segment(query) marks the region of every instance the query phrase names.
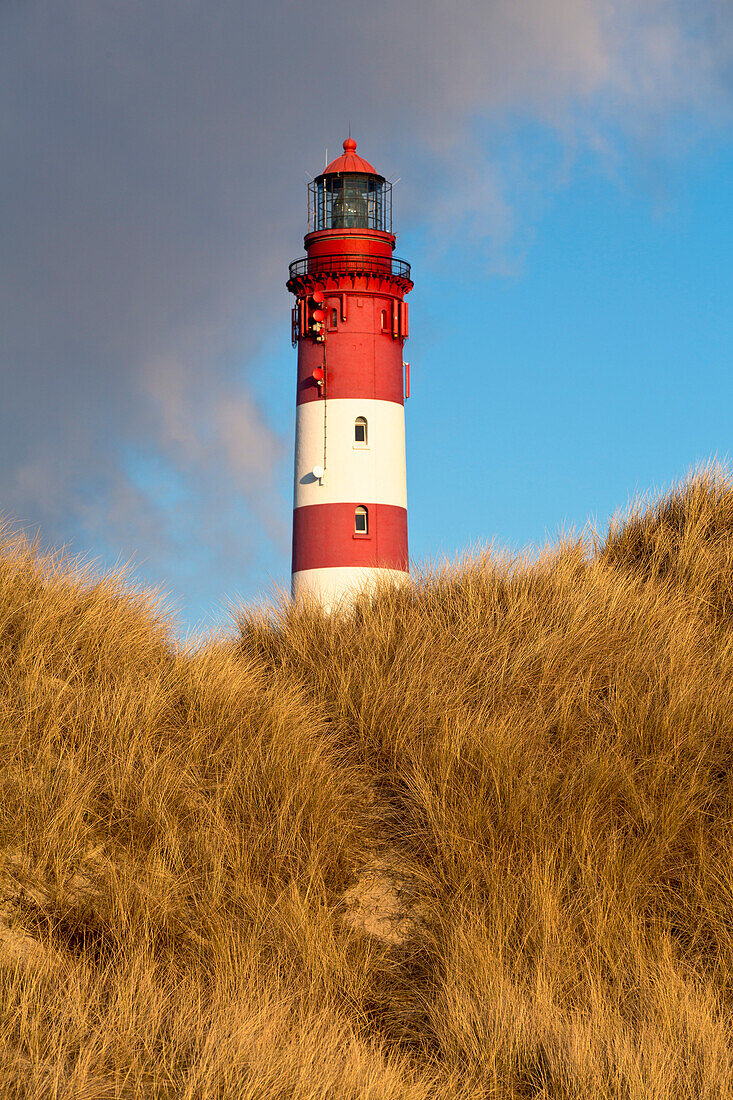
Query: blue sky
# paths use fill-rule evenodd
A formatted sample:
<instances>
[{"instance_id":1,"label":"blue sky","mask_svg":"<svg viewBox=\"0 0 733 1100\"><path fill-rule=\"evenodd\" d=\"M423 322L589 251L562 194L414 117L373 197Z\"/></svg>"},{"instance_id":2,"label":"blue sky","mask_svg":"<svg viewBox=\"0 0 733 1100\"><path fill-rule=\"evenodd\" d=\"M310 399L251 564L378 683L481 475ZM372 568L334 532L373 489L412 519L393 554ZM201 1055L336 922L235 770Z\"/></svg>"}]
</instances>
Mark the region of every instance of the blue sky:
<instances>
[{"instance_id":1,"label":"blue sky","mask_svg":"<svg viewBox=\"0 0 733 1100\"><path fill-rule=\"evenodd\" d=\"M555 0L419 0L263 5L227 0L150 0L142 7L31 0L0 11L0 140L6 169L0 182L1 313L0 510L13 526L40 533L42 545L82 555L103 569L129 561L134 583L163 589L184 633L228 624L231 604L260 603L288 584L295 361L290 339L287 262L303 253L307 179L338 151L350 121L361 153L394 180L397 253L412 263L411 336L412 395L407 403L409 540L416 563L438 562L482 543L520 551L593 521L601 528L638 493L667 487L700 462L729 457L732 398L733 9L723 0Z\"/></svg>"},{"instance_id":2,"label":"blue sky","mask_svg":"<svg viewBox=\"0 0 733 1100\"><path fill-rule=\"evenodd\" d=\"M442 551L453 553L472 540L497 538L515 548L554 536L560 527L580 527L593 515L601 523L633 493L677 479L697 460L729 452L731 440L733 333L731 324L733 232L733 149L698 150L682 163L667 166L663 196L634 179L609 180L590 165L577 165L566 185L550 196L509 274L491 275L480 252L461 241L459 262L427 272L413 303L415 397L410 412L410 477L413 551L420 557ZM418 507L433 496L434 507Z\"/></svg>"}]
</instances>

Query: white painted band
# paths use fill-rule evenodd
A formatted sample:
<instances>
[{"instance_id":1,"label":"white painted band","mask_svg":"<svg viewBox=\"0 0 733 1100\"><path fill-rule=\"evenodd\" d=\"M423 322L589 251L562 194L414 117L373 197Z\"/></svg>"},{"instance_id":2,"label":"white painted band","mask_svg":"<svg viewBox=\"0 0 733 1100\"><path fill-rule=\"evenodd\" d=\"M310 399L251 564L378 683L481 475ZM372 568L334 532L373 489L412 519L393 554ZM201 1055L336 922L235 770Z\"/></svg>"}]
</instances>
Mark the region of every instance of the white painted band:
<instances>
[{"instance_id":1,"label":"white painted band","mask_svg":"<svg viewBox=\"0 0 733 1100\"><path fill-rule=\"evenodd\" d=\"M314 597L328 611L334 610L343 600L346 605L360 592L373 587L381 581L389 580L397 584L404 584L409 578L409 574L400 570L357 567L332 567L298 571L292 575L292 596L294 600L304 596Z\"/></svg>"},{"instance_id":2,"label":"white painted band","mask_svg":"<svg viewBox=\"0 0 733 1100\"><path fill-rule=\"evenodd\" d=\"M306 402L298 405L296 415L294 507L345 502L360 502L407 507L404 407L396 402L365 399L342 398ZM361 446L355 442L355 422L360 416L367 421L367 445ZM325 475L321 480L313 474L314 468L325 467ZM325 433L325 463L324 458L324 429Z\"/></svg>"}]
</instances>

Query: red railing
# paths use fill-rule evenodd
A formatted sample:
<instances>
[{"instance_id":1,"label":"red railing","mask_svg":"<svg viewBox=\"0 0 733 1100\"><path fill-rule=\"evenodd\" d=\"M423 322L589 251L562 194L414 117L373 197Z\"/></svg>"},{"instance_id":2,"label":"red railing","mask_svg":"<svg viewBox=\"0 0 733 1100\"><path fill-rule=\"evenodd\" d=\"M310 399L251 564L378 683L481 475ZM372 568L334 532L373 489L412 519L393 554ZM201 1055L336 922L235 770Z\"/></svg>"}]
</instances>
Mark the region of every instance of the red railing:
<instances>
[{"instance_id":1,"label":"red railing","mask_svg":"<svg viewBox=\"0 0 733 1100\"><path fill-rule=\"evenodd\" d=\"M383 258L366 256L358 254L338 254L334 255L306 257L293 261L289 266L290 280L306 275L345 274L389 274L410 280L410 264L403 260L392 257Z\"/></svg>"}]
</instances>

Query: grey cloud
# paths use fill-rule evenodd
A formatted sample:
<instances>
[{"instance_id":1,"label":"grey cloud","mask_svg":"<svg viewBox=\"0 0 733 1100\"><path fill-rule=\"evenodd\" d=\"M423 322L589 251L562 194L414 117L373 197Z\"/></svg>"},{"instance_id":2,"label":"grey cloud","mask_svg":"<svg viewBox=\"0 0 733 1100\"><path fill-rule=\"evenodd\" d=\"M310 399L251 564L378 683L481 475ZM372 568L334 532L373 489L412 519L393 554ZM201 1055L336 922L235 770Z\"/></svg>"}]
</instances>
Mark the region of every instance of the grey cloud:
<instances>
[{"instance_id":1,"label":"grey cloud","mask_svg":"<svg viewBox=\"0 0 733 1100\"><path fill-rule=\"evenodd\" d=\"M283 427L269 421L248 382L247 365L276 327L288 325L284 277L303 233L304 175L322 167L324 141L335 147L350 116L364 154L405 179L399 211L432 222L438 239L448 230L458 201L477 235L499 240L512 231L513 210L501 171L472 140L474 120L506 111L527 113L567 132L568 139L604 147L604 124L654 128L680 106L717 113L729 109L732 22L728 5L712 0L692 5L664 0L556 0L431 0L257 4L218 0L28 2L1 9L0 133L4 167L0 183L2 374L0 507L24 523L40 525L46 540L138 560L142 574L155 583L169 575L183 601L211 601L219 589L287 568L289 445ZM136 457L177 483L174 495L131 473Z\"/></svg>"}]
</instances>

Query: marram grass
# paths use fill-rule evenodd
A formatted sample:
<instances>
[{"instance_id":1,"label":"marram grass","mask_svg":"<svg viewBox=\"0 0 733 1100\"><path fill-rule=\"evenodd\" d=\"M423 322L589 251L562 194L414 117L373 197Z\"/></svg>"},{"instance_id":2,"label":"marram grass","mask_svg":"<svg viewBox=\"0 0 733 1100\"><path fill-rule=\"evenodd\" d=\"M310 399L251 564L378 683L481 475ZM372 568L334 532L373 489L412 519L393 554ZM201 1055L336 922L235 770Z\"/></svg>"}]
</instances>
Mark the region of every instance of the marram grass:
<instances>
[{"instance_id":1,"label":"marram grass","mask_svg":"<svg viewBox=\"0 0 733 1100\"><path fill-rule=\"evenodd\" d=\"M274 617L242 612L231 634L191 650L177 646L163 611L116 576L98 580L9 536L0 558L0 1090L2 1098L166 1098L246 1100L706 1100L733 1097L733 485L724 471L708 467L656 502L636 508L591 542L567 540L529 560L480 554L332 616L283 603ZM414 918L401 939L371 934L347 919L346 896L371 862L386 857L402 868L400 903Z\"/></svg>"}]
</instances>

